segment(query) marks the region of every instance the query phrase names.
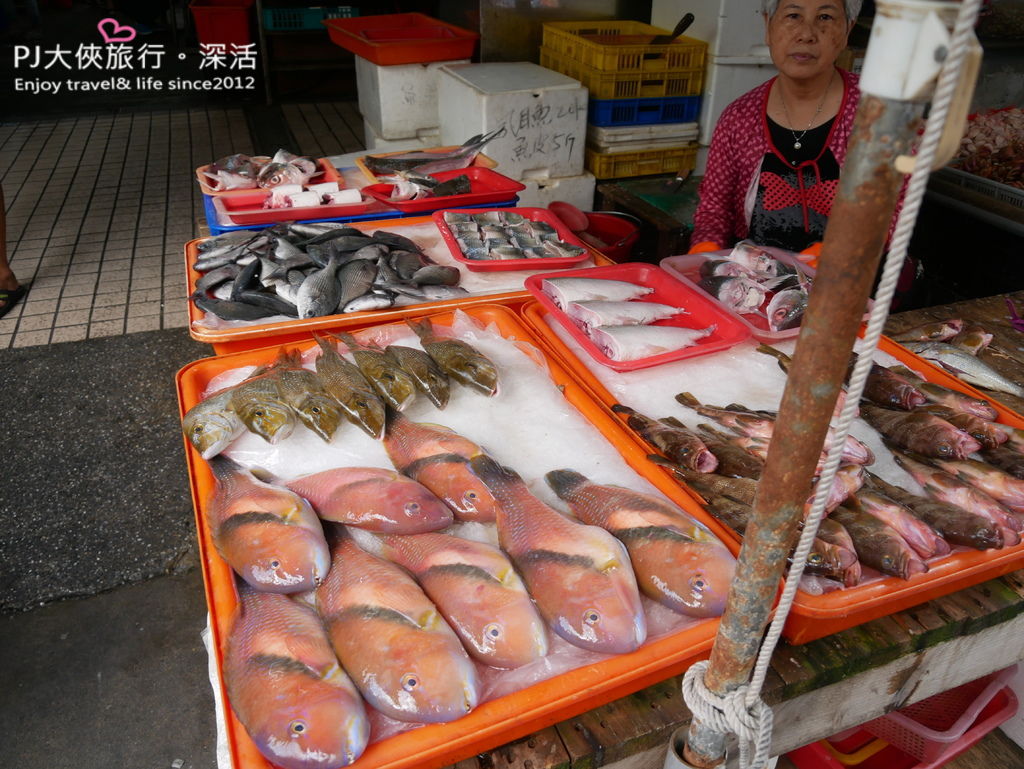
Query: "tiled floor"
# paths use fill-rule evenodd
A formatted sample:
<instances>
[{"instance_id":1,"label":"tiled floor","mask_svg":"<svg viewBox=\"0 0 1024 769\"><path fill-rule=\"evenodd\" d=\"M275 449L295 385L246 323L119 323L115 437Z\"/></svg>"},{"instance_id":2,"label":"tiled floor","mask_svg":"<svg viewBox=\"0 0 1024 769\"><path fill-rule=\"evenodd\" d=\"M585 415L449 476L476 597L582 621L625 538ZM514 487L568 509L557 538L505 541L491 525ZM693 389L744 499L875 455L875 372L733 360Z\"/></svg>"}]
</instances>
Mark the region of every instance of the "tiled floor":
<instances>
[{"instance_id":1,"label":"tiled floor","mask_svg":"<svg viewBox=\"0 0 1024 769\"><path fill-rule=\"evenodd\" d=\"M0 348L38 345L187 325L183 248L184 243L207 232L194 168L233 152L273 152L276 148L255 148L242 109L194 109L92 115L22 123L0 122L0 185L6 198L8 259L20 282L32 284L28 297L0 321ZM362 149L362 122L353 103L286 106L282 110L295 141L291 151L320 157Z\"/></svg>"}]
</instances>

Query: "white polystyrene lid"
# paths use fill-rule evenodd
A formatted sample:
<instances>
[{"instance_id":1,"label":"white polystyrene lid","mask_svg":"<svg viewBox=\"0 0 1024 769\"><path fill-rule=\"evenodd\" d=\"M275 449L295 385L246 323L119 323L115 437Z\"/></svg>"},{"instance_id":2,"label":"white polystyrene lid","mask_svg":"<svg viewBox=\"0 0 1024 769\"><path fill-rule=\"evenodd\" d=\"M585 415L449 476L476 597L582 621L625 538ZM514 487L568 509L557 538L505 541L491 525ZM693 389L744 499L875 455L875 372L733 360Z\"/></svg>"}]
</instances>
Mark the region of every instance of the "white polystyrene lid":
<instances>
[{"instance_id":1,"label":"white polystyrene lid","mask_svg":"<svg viewBox=\"0 0 1024 769\"><path fill-rule=\"evenodd\" d=\"M513 91L533 91L541 89L564 89L581 87L580 82L565 75L529 62L486 62L488 63L450 64L442 68L453 76L482 93L501 93Z\"/></svg>"}]
</instances>

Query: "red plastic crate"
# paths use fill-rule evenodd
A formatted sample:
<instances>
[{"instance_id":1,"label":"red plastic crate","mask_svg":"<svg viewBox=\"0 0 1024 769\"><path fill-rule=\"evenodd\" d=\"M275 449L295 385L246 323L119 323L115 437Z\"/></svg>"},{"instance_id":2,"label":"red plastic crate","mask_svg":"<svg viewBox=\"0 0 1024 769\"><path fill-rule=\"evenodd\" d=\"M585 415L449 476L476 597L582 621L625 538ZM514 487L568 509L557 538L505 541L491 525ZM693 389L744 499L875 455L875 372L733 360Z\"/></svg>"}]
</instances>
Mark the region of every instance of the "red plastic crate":
<instances>
[{"instance_id":1,"label":"red plastic crate","mask_svg":"<svg viewBox=\"0 0 1024 769\"><path fill-rule=\"evenodd\" d=\"M250 11L254 0L191 0L189 7L193 16L198 40L202 45L221 44L229 47L233 44L237 46L247 45L253 42L250 26Z\"/></svg>"},{"instance_id":2,"label":"red plastic crate","mask_svg":"<svg viewBox=\"0 0 1024 769\"><path fill-rule=\"evenodd\" d=\"M1016 713L1018 705L1017 699L1000 671L979 680L991 683L994 675L1004 684L977 709L972 706L980 700L974 698L967 707L974 713L969 728L961 732L957 738L949 741L931 743L939 749L937 753L929 750L933 757L924 759L904 751L867 731L867 724L852 733L847 733L842 740L835 737L809 744L786 754L787 758L799 769L939 769L970 748ZM942 717L941 712L951 702L942 700L946 692L922 701L919 705L933 701L927 707L930 718L961 720L971 714L963 710L956 710ZM963 689L977 691L972 682L952 691Z\"/></svg>"},{"instance_id":3,"label":"red plastic crate","mask_svg":"<svg viewBox=\"0 0 1024 769\"><path fill-rule=\"evenodd\" d=\"M1005 688L1016 671L1016 665L938 694L864 724L863 729L927 764L945 756L953 748L989 705ZM1004 721L1016 712L1016 702L1014 697L1013 707L1006 710Z\"/></svg>"},{"instance_id":4,"label":"red plastic crate","mask_svg":"<svg viewBox=\"0 0 1024 769\"><path fill-rule=\"evenodd\" d=\"M392 65L446 61L471 58L479 35L475 33L419 13L400 13L349 18L324 19L323 24L327 27L332 42L375 64L388 66Z\"/></svg>"}]
</instances>

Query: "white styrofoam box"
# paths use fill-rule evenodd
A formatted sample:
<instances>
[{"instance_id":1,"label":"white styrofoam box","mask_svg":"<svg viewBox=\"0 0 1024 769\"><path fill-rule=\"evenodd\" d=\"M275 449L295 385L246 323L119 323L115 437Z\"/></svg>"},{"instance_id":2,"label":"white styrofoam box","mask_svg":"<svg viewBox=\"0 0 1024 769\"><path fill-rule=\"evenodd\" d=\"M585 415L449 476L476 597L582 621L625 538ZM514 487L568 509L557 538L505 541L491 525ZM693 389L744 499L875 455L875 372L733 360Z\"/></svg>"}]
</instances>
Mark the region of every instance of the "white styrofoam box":
<instances>
[{"instance_id":1,"label":"white styrofoam box","mask_svg":"<svg viewBox=\"0 0 1024 769\"><path fill-rule=\"evenodd\" d=\"M526 179L521 182L527 187L518 193L519 198L518 207L537 207L546 208L551 202L560 201L569 203L584 211L593 210L596 179L592 173L585 171L577 176Z\"/></svg>"},{"instance_id":2,"label":"white styrofoam box","mask_svg":"<svg viewBox=\"0 0 1024 769\"><path fill-rule=\"evenodd\" d=\"M383 139L390 140L414 136L419 129L436 128L439 124L437 97L438 69L445 64L466 63L468 59L386 66L378 65L360 56L355 56L355 66L359 109L365 120L374 126L376 135Z\"/></svg>"},{"instance_id":3,"label":"white styrofoam box","mask_svg":"<svg viewBox=\"0 0 1024 769\"><path fill-rule=\"evenodd\" d=\"M459 145L471 137L505 127L506 133L486 145L483 152L498 163L499 172L513 179L572 177L583 173L587 117L588 91L578 81L530 62L489 62L476 64L447 65L439 69L438 95L441 139L442 145Z\"/></svg>"},{"instance_id":4,"label":"white styrofoam box","mask_svg":"<svg viewBox=\"0 0 1024 769\"><path fill-rule=\"evenodd\" d=\"M770 57L754 58L749 62L738 63L715 56L709 56L706 70L704 92L699 120L701 144L709 145L716 124L723 110L734 100L775 75L777 71L771 61Z\"/></svg>"},{"instance_id":5,"label":"white styrofoam box","mask_svg":"<svg viewBox=\"0 0 1024 769\"><path fill-rule=\"evenodd\" d=\"M1018 712L1000 726L1005 735L1015 742L1019 746L1024 748L1024 710L1018 708ZM1018 666L1018 670L1010 680L1009 685L1020 702L1024 702L1024 664Z\"/></svg>"},{"instance_id":6,"label":"white styrofoam box","mask_svg":"<svg viewBox=\"0 0 1024 769\"><path fill-rule=\"evenodd\" d=\"M618 143L643 141L653 144L652 149L658 145L672 143L676 144L696 141L698 136L698 125L695 121L688 123L676 123L641 125L612 126L608 127L589 125L587 129L588 142L602 146L607 146Z\"/></svg>"},{"instance_id":7,"label":"white styrofoam box","mask_svg":"<svg viewBox=\"0 0 1024 769\"><path fill-rule=\"evenodd\" d=\"M652 0L651 24L670 31L687 11L695 14L695 20L685 34L690 37L708 42L708 54L716 56L747 56L760 54L759 48L765 45L765 26L759 2L738 2L734 0Z\"/></svg>"},{"instance_id":8,"label":"white styrofoam box","mask_svg":"<svg viewBox=\"0 0 1024 769\"><path fill-rule=\"evenodd\" d=\"M431 148L441 146L439 127L426 128L413 131L410 136L392 139L387 139L378 134L375 128L368 120L364 118L364 142L367 149L382 152L402 151L408 149L416 149Z\"/></svg>"}]
</instances>

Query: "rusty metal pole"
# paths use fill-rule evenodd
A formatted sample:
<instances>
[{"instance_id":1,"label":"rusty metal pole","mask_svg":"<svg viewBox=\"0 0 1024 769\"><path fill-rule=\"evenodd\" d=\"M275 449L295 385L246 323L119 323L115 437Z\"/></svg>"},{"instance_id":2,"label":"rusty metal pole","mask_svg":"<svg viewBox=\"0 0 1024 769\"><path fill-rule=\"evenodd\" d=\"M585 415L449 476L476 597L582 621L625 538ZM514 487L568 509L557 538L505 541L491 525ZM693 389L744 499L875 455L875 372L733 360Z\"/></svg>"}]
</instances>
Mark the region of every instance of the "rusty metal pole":
<instances>
[{"instance_id":1,"label":"rusty metal pole","mask_svg":"<svg viewBox=\"0 0 1024 769\"><path fill-rule=\"evenodd\" d=\"M748 682L790 550L794 544L817 463L881 255L904 177L893 168L895 157L906 154L919 126L923 104L862 95L845 163L825 233L823 252L789 373L764 471L761 477L732 586L703 681L713 694L724 695ZM719 765L725 756L725 736L693 717L683 755L691 766L705 769Z\"/></svg>"}]
</instances>

